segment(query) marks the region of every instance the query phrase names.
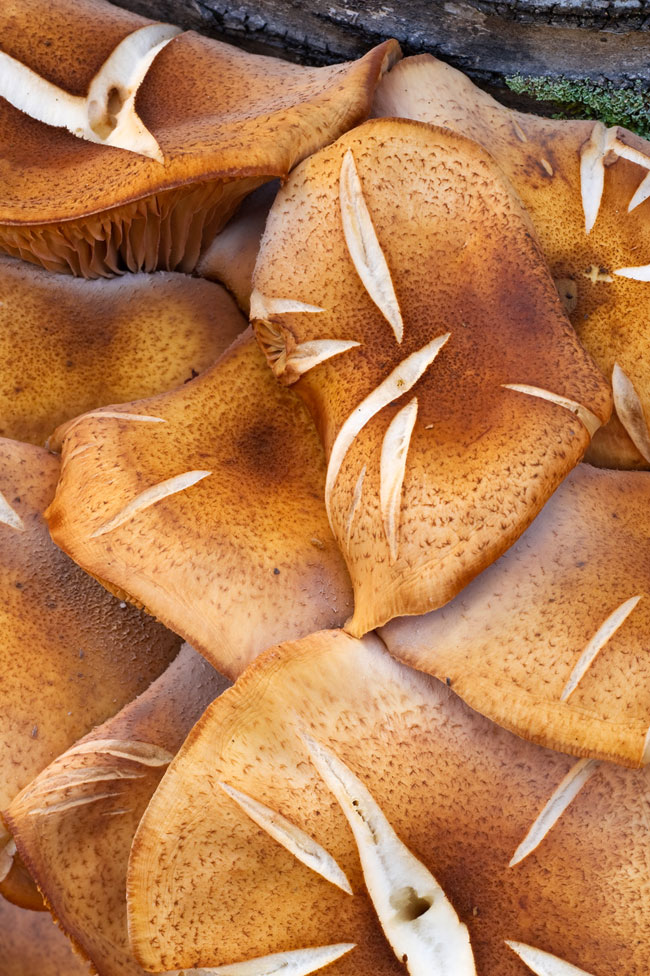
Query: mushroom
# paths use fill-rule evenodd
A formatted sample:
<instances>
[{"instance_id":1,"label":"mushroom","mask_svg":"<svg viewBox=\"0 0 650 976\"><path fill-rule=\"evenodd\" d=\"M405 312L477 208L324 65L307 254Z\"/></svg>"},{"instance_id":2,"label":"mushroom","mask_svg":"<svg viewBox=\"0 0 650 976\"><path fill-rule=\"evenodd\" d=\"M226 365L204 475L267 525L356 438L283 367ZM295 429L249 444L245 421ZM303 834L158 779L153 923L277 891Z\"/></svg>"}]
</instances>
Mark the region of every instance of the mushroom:
<instances>
[{"instance_id":1,"label":"mushroom","mask_svg":"<svg viewBox=\"0 0 650 976\"><path fill-rule=\"evenodd\" d=\"M134 952L143 967L156 971L200 966L229 974L231 962L256 972L255 959L343 943L350 949L326 970L333 976L419 974L449 976L522 976L529 972L505 940L555 956L557 976L571 973L570 964L597 976L617 972L641 976L646 964L649 937L646 817L650 770L635 771L602 762L524 859L510 868L514 853L549 800L575 767L575 760L518 738L471 710L444 684L392 660L375 634L360 641L337 631L317 634L262 654L227 693L209 707L168 769L141 822L133 844L128 877L129 923ZM331 877L327 858L334 860L352 892ZM305 853L308 846L321 856L309 863Z\"/></svg>"},{"instance_id":2,"label":"mushroom","mask_svg":"<svg viewBox=\"0 0 650 976\"><path fill-rule=\"evenodd\" d=\"M72 946L47 913L30 911L17 907L0 897L0 931L2 935L2 976L36 976L88 976L88 965L77 955Z\"/></svg>"},{"instance_id":3,"label":"mushroom","mask_svg":"<svg viewBox=\"0 0 650 976\"><path fill-rule=\"evenodd\" d=\"M650 468L650 353L646 340L650 269L650 202L650 143L619 126L608 129L600 122L542 118L503 107L454 68L427 55L407 59L396 67L378 89L373 109L376 115L400 116L448 127L477 141L493 155L528 210L547 261L579 338L605 375L612 378L616 414L597 434L586 458L603 467Z\"/></svg>"},{"instance_id":4,"label":"mushroom","mask_svg":"<svg viewBox=\"0 0 650 976\"><path fill-rule=\"evenodd\" d=\"M209 371L174 392L81 416L63 429L63 474L47 517L54 540L83 567L179 633L223 673L234 678L258 652L285 637L301 636L323 626L340 626L351 609L350 585L344 563L329 529L323 502L324 460L319 440L307 413L298 398L275 382L250 332L241 337Z\"/></svg>"},{"instance_id":5,"label":"mushroom","mask_svg":"<svg viewBox=\"0 0 650 976\"><path fill-rule=\"evenodd\" d=\"M143 971L132 959L127 936L125 887L127 866L132 839L140 819L167 766L190 729L208 705L229 683L186 644L174 662L142 695L61 755L17 796L6 815L12 833L60 925L102 976L141 976Z\"/></svg>"},{"instance_id":6,"label":"mushroom","mask_svg":"<svg viewBox=\"0 0 650 976\"><path fill-rule=\"evenodd\" d=\"M41 448L0 438L0 621L3 637L0 647L0 672L2 676L2 708L0 712L0 810L49 763L88 730L111 715L140 692L165 668L177 651L181 640L138 611L114 598L77 566L51 542L42 512L53 496L59 473L59 460ZM12 873L10 841L0 822L0 889L4 895L25 904L24 879Z\"/></svg>"},{"instance_id":7,"label":"mushroom","mask_svg":"<svg viewBox=\"0 0 650 976\"><path fill-rule=\"evenodd\" d=\"M582 348L561 309L524 211L487 152L461 135L419 123L383 118L363 125L299 166L279 193L269 216L255 272L251 315L258 338L276 375L295 386L314 416L328 456L325 496L329 519L350 571L355 591L355 613L345 627L357 637L399 614L417 614L444 604L515 541L587 448L591 435L610 414L610 397L604 380Z\"/></svg>"},{"instance_id":8,"label":"mushroom","mask_svg":"<svg viewBox=\"0 0 650 976\"><path fill-rule=\"evenodd\" d=\"M647 673L647 637L650 630L650 567L647 516L650 505L650 473L598 470L582 463L568 476L518 542L445 607L425 616L395 619L379 632L390 652L402 661L444 680L471 706L512 731L541 744L573 755L608 759L635 767L650 760L650 677Z\"/></svg>"},{"instance_id":9,"label":"mushroom","mask_svg":"<svg viewBox=\"0 0 650 976\"><path fill-rule=\"evenodd\" d=\"M228 294L219 285L172 273L129 275L110 281L80 281L64 275L56 275L6 256L0 259L0 435L43 445L56 426L94 407L151 395L176 387L210 366L246 325Z\"/></svg>"},{"instance_id":10,"label":"mushroom","mask_svg":"<svg viewBox=\"0 0 650 976\"><path fill-rule=\"evenodd\" d=\"M207 249L197 266L196 274L211 280L222 282L233 294L242 310L248 316L250 309L250 297L252 290L252 277L268 213L279 188L278 180L264 185L247 197L240 209Z\"/></svg>"},{"instance_id":11,"label":"mushroom","mask_svg":"<svg viewBox=\"0 0 650 976\"><path fill-rule=\"evenodd\" d=\"M5 3L0 14L3 53L0 62L0 124L7 135L0 170L3 193L0 208L0 246L7 252L44 265L48 269L89 277L108 276L128 270L193 270L200 254L247 194L270 179L284 178L294 164L368 115L374 87L382 73L400 56L398 43L389 40L355 63L312 69L245 52L198 35L157 24L95 0L28 0L18 5ZM43 42L34 41L36 23Z\"/></svg>"}]
</instances>

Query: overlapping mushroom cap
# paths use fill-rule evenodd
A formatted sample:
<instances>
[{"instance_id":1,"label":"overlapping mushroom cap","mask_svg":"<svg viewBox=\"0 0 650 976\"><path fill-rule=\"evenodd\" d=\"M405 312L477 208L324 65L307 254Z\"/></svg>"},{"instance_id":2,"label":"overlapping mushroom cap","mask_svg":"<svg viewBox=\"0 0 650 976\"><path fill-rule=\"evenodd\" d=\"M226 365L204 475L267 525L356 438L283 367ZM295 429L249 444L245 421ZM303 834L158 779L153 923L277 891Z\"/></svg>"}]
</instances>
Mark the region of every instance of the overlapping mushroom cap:
<instances>
[{"instance_id":1,"label":"overlapping mushroom cap","mask_svg":"<svg viewBox=\"0 0 650 976\"><path fill-rule=\"evenodd\" d=\"M193 270L201 251L248 193L265 181L284 176L295 163L367 116L375 86L383 71L400 56L397 42L385 42L356 63L320 68L307 68L244 52L208 38L152 22L95 0L70 3L65 0L25 0L4 4L0 16L3 52L0 56L0 133L6 150L0 163L3 197L0 209L0 246L15 255L44 264L47 268L95 278L126 270ZM40 42L33 43L34 23L39 25Z\"/></svg>"},{"instance_id":2,"label":"overlapping mushroom cap","mask_svg":"<svg viewBox=\"0 0 650 976\"><path fill-rule=\"evenodd\" d=\"M600 465L620 467L650 467L650 350L647 311L650 300L650 173L650 143L619 126L607 130L601 122L546 119L505 108L474 85L465 75L428 55L410 58L396 68L378 91L373 111L379 115L397 115L445 126L467 135L488 149L503 169L528 210L551 271L579 337L605 375L612 380L617 414L596 436L588 457Z\"/></svg>"},{"instance_id":3,"label":"overlapping mushroom cap","mask_svg":"<svg viewBox=\"0 0 650 976\"><path fill-rule=\"evenodd\" d=\"M420 613L445 603L516 540L586 449L590 435L610 414L607 384L581 347L563 312L521 206L490 157L478 145L452 132L412 122L380 119L359 128L297 167L271 209L256 269L251 312L258 337L276 374L297 387L315 417L329 457L325 495L330 522L347 561L355 590L355 613L348 629L357 636L399 614Z\"/></svg>"},{"instance_id":4,"label":"overlapping mushroom cap","mask_svg":"<svg viewBox=\"0 0 650 976\"><path fill-rule=\"evenodd\" d=\"M431 974L493 976L523 976L529 971L503 942L507 939L533 946L598 976L617 972L642 976L649 937L646 820L649 774L603 764L526 859L509 868L511 857L555 789L574 768L574 760L521 740L473 712L443 684L393 661L373 634L359 641L341 632L328 632L273 649L259 659L202 717L160 784L135 837L129 872L129 915L134 950L143 965L154 970L196 966L228 968L228 964L286 952L303 961L300 973L315 971L325 962L310 961L308 948L329 947L332 974ZM251 965L245 972L273 971Z\"/></svg>"},{"instance_id":5,"label":"overlapping mushroom cap","mask_svg":"<svg viewBox=\"0 0 650 976\"><path fill-rule=\"evenodd\" d=\"M301 401L274 380L250 332L235 343L211 370L174 392L82 417L68 425L63 452L63 474L48 516L53 539L83 567L146 608L200 650L221 672L235 677L258 652L285 637L299 637L320 627L341 625L351 608L350 582L328 524L323 502L324 460L316 432Z\"/></svg>"},{"instance_id":6,"label":"overlapping mushroom cap","mask_svg":"<svg viewBox=\"0 0 650 976\"><path fill-rule=\"evenodd\" d=\"M41 448L1 439L0 448L0 670L2 677L2 707L0 714L0 810L49 763L88 730L111 715L149 685L175 655L181 640L134 608L119 602L69 560L51 541L42 512L52 498L59 473L59 460ZM2 881L11 869L11 856L0 857ZM4 853L8 839L0 829L0 851Z\"/></svg>"},{"instance_id":7,"label":"overlapping mushroom cap","mask_svg":"<svg viewBox=\"0 0 650 976\"><path fill-rule=\"evenodd\" d=\"M79 281L68 276L56 275L0 255L0 435L43 445L56 426L92 408L162 392L176 387L209 367L246 325L230 296L218 285L177 274L130 275L111 281Z\"/></svg>"},{"instance_id":8,"label":"overlapping mushroom cap","mask_svg":"<svg viewBox=\"0 0 650 976\"><path fill-rule=\"evenodd\" d=\"M16 798L6 816L11 830L56 918L102 976L141 976L142 969L133 961L128 942L126 916L126 871L133 836L141 817L167 765L205 709L228 683L199 655L186 645L168 669L134 702L61 755Z\"/></svg>"},{"instance_id":9,"label":"overlapping mushroom cap","mask_svg":"<svg viewBox=\"0 0 650 976\"><path fill-rule=\"evenodd\" d=\"M607 471L580 464L566 479L519 541L444 608L424 616L394 619L379 632L391 653L406 663L445 679L468 704L516 733L553 748L578 755L611 759L629 765L639 765L649 760L650 682L647 648L650 629L650 563L648 513L650 509L650 473Z\"/></svg>"}]
</instances>

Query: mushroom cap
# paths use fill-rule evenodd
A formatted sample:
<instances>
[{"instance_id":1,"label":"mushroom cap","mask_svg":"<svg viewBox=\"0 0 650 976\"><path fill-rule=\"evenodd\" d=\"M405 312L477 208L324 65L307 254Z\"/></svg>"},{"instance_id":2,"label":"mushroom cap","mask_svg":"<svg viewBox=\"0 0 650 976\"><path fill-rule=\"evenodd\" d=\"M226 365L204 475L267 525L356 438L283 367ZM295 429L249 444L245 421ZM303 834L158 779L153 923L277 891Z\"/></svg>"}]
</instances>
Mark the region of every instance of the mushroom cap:
<instances>
[{"instance_id":1,"label":"mushroom cap","mask_svg":"<svg viewBox=\"0 0 650 976\"><path fill-rule=\"evenodd\" d=\"M249 331L206 373L176 391L76 419L64 431L63 474L47 517L54 540L84 568L144 607L184 637L226 675L235 677L257 653L286 636L297 637L324 625L338 626L351 610L350 584L343 561L329 529L323 503L324 458L317 434L300 400L275 381Z\"/></svg>"},{"instance_id":2,"label":"mushroom cap","mask_svg":"<svg viewBox=\"0 0 650 976\"><path fill-rule=\"evenodd\" d=\"M250 309L250 297L252 289L252 277L268 213L279 188L279 181L273 181L262 186L247 197L237 213L214 239L205 252L196 268L196 273L204 278L221 282L232 292L240 307L248 317Z\"/></svg>"},{"instance_id":3,"label":"mushroom cap","mask_svg":"<svg viewBox=\"0 0 650 976\"><path fill-rule=\"evenodd\" d=\"M116 280L83 281L52 273L0 255L0 435L43 445L56 426L92 408L151 395L176 387L209 367L247 325L229 295L218 285L174 273L128 275Z\"/></svg>"},{"instance_id":4,"label":"mushroom cap","mask_svg":"<svg viewBox=\"0 0 650 976\"><path fill-rule=\"evenodd\" d=\"M374 634L358 641L340 631L317 634L264 653L223 697L207 710L168 769L141 822L133 845L128 877L129 921L134 951L141 964L153 970L220 965L305 947L344 942L357 944L326 971L334 976L405 973L381 930L382 898L393 906L388 914L425 925L428 912L416 911L422 876L414 860L433 877L469 932L477 976L531 976L503 940L526 942L599 976L617 972L640 976L645 970L650 933L645 816L650 783L648 773L602 764L534 851L514 868L507 863L538 812L576 761L516 737L471 710L446 685L393 661ZM335 860L351 884L351 896L298 859L305 845L290 839L298 827ZM366 866L373 859L373 841L363 838L363 825L370 825L382 866L373 879ZM242 794L267 808L255 817L242 807ZM271 833L273 817L283 817L284 839L279 841ZM322 776L328 753L334 780ZM410 875L391 880L407 862ZM363 822L357 834L349 829L359 816ZM467 968L437 970L464 976ZM434 972L433 965L410 972ZM398 837L391 841L386 820Z\"/></svg>"},{"instance_id":5,"label":"mushroom cap","mask_svg":"<svg viewBox=\"0 0 650 976\"><path fill-rule=\"evenodd\" d=\"M526 216L495 163L481 147L456 133L415 122L385 119L366 123L297 167L277 197L268 220L256 268L250 316L274 372L295 386L312 411L329 457L325 499L334 533L345 555L355 589L355 614L345 627L357 636L400 614L417 614L444 604L515 541L584 452L594 429L609 417L610 398L606 382L585 353L563 313Z\"/></svg>"},{"instance_id":6,"label":"mushroom cap","mask_svg":"<svg viewBox=\"0 0 650 976\"><path fill-rule=\"evenodd\" d=\"M149 685L166 667L178 650L180 639L144 614L112 597L52 543L42 512L53 496L60 468L59 459L38 447L0 439L0 623L3 637L0 646L3 706L0 714L0 810L50 762L96 724L105 720Z\"/></svg>"},{"instance_id":7,"label":"mushroom cap","mask_svg":"<svg viewBox=\"0 0 650 976\"><path fill-rule=\"evenodd\" d=\"M173 38L160 50L138 87L134 105L138 118L158 144L163 160L76 138L69 131L33 119L0 98L0 130L6 150L0 163L3 197L0 209L0 245L10 252L57 270L93 277L128 270L192 270L202 249L231 216L240 200L263 182L285 176L295 163L368 116L374 87L383 71L401 55L396 41L385 42L357 62L318 68L308 68L248 53L188 31ZM102 66L106 45L91 44L83 55L67 40L77 33L79 21L92 20L92 34L101 34L105 19L116 38L122 33L126 17L134 31L152 22L121 11L115 26L112 6L84 0L71 5L64 0L53 0L58 15L50 46L36 45L28 66L43 76L54 75L61 87L78 91ZM25 57L25 41L16 38L33 35L34 10L48 5L32 0L0 14L4 53L19 60ZM68 64L79 58L83 67Z\"/></svg>"},{"instance_id":8,"label":"mushroom cap","mask_svg":"<svg viewBox=\"0 0 650 976\"><path fill-rule=\"evenodd\" d=\"M2 935L2 976L37 976L88 976L88 966L75 952L67 938L57 927L48 913L28 911L0 898L0 931Z\"/></svg>"},{"instance_id":9,"label":"mushroom cap","mask_svg":"<svg viewBox=\"0 0 650 976\"><path fill-rule=\"evenodd\" d=\"M650 553L648 548L650 497L650 473L608 471L581 464L568 476L521 538L448 605L425 616L395 619L379 632L390 652L404 662L447 681L469 705L517 734L563 752L612 760L635 767L647 762L650 721L650 672L648 668L647 636L650 631Z\"/></svg>"},{"instance_id":10,"label":"mushroom cap","mask_svg":"<svg viewBox=\"0 0 650 976\"><path fill-rule=\"evenodd\" d=\"M611 378L615 362L626 373L641 402L640 423L631 425L620 410L596 435L586 458L603 467L650 468L650 343L646 320L650 287L647 266L650 261L650 203L637 193L650 170L650 142L619 126L608 130L599 122L542 118L503 107L456 69L425 54L398 63L378 89L373 109L374 115L398 115L440 125L461 132L481 144L495 157L527 208L552 275L561 293L570 292L569 316L578 336L606 377ZM587 221L594 224L586 234ZM641 440L635 428L643 430Z\"/></svg>"},{"instance_id":11,"label":"mushroom cap","mask_svg":"<svg viewBox=\"0 0 650 976\"><path fill-rule=\"evenodd\" d=\"M170 760L206 707L229 683L186 644L167 670L134 701L65 752L19 794L6 815L12 832L59 923L102 976L141 976L142 971L131 955L127 936L125 886L129 853L136 827Z\"/></svg>"}]
</instances>

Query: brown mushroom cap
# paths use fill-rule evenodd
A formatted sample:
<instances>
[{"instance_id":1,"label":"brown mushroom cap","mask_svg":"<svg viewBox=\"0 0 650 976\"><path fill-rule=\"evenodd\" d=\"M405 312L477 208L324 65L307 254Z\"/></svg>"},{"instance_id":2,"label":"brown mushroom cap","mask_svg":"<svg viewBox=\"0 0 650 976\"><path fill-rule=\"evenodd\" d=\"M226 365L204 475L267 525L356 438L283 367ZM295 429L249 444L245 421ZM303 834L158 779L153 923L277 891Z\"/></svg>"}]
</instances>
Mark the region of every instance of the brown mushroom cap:
<instances>
[{"instance_id":1,"label":"brown mushroom cap","mask_svg":"<svg viewBox=\"0 0 650 976\"><path fill-rule=\"evenodd\" d=\"M245 314L249 315L253 273L268 213L279 188L278 180L264 185L246 198L238 212L208 247L196 268L196 273L205 278L223 283L233 294Z\"/></svg>"},{"instance_id":2,"label":"brown mushroom cap","mask_svg":"<svg viewBox=\"0 0 650 976\"><path fill-rule=\"evenodd\" d=\"M58 459L41 448L0 439L0 660L3 705L0 714L0 810L51 761L96 724L103 721L148 686L175 655L181 640L135 608L122 604L76 566L51 542L42 512L53 497L60 467ZM0 828L0 847L6 841Z\"/></svg>"},{"instance_id":3,"label":"brown mushroom cap","mask_svg":"<svg viewBox=\"0 0 650 976\"><path fill-rule=\"evenodd\" d=\"M455 69L427 55L407 59L396 67L378 89L373 110L376 115L397 115L448 127L469 136L487 149L503 169L528 210L551 273L568 304L569 317L586 349L609 379L617 362L636 393L638 419L630 418L620 395L614 399L618 413L596 435L587 457L598 465L631 468L650 468L650 348L648 344L647 313L650 291L648 264L650 260L650 203L638 193L650 170L650 143L619 126L608 130L599 122L549 119L504 108Z\"/></svg>"},{"instance_id":4,"label":"brown mushroom cap","mask_svg":"<svg viewBox=\"0 0 650 976\"><path fill-rule=\"evenodd\" d=\"M126 270L193 270L201 250L230 217L240 200L263 182L285 176L295 163L367 116L377 79L400 55L396 41L385 42L356 63L311 69L242 51L190 32L174 37L160 50L137 90L134 110L159 147L164 161L76 138L70 132L33 119L0 98L0 126L7 149L0 164L3 197L0 209L0 245L9 252L57 270L94 277ZM77 33L80 20L92 22L91 34L101 36L105 20L110 36L122 37L127 19L134 31L152 22L122 11L114 24L113 6L85 0L71 5L64 0L51 0L57 15L49 46L36 44L28 66L66 89L81 90L102 66L106 45L93 43L82 56L68 40ZM4 53L20 61L40 19L41 0L3 6L0 19ZM75 54L82 65L74 68Z\"/></svg>"},{"instance_id":5,"label":"brown mushroom cap","mask_svg":"<svg viewBox=\"0 0 650 976\"><path fill-rule=\"evenodd\" d=\"M142 971L132 958L127 937L125 883L129 852L137 825L170 760L208 704L229 684L199 655L186 645L172 664L140 697L60 756L16 798L6 816L12 832L59 923L103 976L141 976Z\"/></svg>"},{"instance_id":6,"label":"brown mushroom cap","mask_svg":"<svg viewBox=\"0 0 650 976\"><path fill-rule=\"evenodd\" d=\"M218 285L177 274L129 275L110 281L79 281L68 276L56 275L0 255L0 435L43 445L56 426L90 409L111 403L122 402L172 389L209 367L247 325L229 295Z\"/></svg>"},{"instance_id":7,"label":"brown mushroom cap","mask_svg":"<svg viewBox=\"0 0 650 976\"><path fill-rule=\"evenodd\" d=\"M646 643L650 632L650 563L648 513L650 509L650 473L605 471L580 464L565 480L518 542L445 607L425 616L392 620L380 633L390 652L406 663L446 680L470 706L512 731L541 744L576 755L611 759L634 767L647 762L650 721L650 676Z\"/></svg>"},{"instance_id":8,"label":"brown mushroom cap","mask_svg":"<svg viewBox=\"0 0 650 976\"><path fill-rule=\"evenodd\" d=\"M595 428L609 416L610 400L605 381L584 352L563 313L522 208L489 155L475 143L447 130L394 119L366 123L298 167L280 192L270 213L256 269L251 311L256 333L276 374L293 383L312 411L329 456L326 497L331 524L347 561L355 591L355 615L345 627L357 636L400 614L415 614L444 604L515 541L583 453Z\"/></svg>"},{"instance_id":9,"label":"brown mushroom cap","mask_svg":"<svg viewBox=\"0 0 650 976\"><path fill-rule=\"evenodd\" d=\"M427 899L434 910L444 895L424 893L414 859L435 879L469 933L478 976L531 976L503 940L524 941L599 976L621 973L643 976L649 939L646 815L650 774L603 764L526 860L509 869L510 858L539 812L575 761L522 740L473 712L443 684L391 660L374 634L358 641L341 632L328 632L277 648L260 657L227 693L204 713L165 775L142 820L133 845L128 880L130 930L136 957L151 970L220 965L286 951L344 942L357 944L326 971L334 976L404 974L383 933L381 900L390 902L392 920L415 932L427 923ZM304 863L305 842L293 839L299 828L342 869L354 893L348 894ZM374 879L361 871L373 857L373 841L355 839L348 825L358 817L371 826L382 865ZM343 767L325 783L321 750L345 765L358 783L348 790ZM242 807L242 795L266 807L253 816ZM386 820L397 834L397 843L387 838ZM374 811L364 796L364 786L376 803ZM282 839L272 836L279 816ZM465 976L466 968L440 971Z\"/></svg>"},{"instance_id":10,"label":"brown mushroom cap","mask_svg":"<svg viewBox=\"0 0 650 976\"><path fill-rule=\"evenodd\" d=\"M231 347L211 370L176 391L81 418L68 425L63 452L63 474L48 516L52 536L80 565L143 606L184 637L226 675L236 676L256 654L286 635L301 636L319 627L340 625L351 609L350 583L340 554L329 529L323 503L324 459L317 435L301 401L275 381L249 331Z\"/></svg>"},{"instance_id":11,"label":"brown mushroom cap","mask_svg":"<svg viewBox=\"0 0 650 976\"><path fill-rule=\"evenodd\" d=\"M72 946L47 913L27 911L0 898L0 930L2 942L2 976L88 976L88 966L75 952Z\"/></svg>"}]
</instances>

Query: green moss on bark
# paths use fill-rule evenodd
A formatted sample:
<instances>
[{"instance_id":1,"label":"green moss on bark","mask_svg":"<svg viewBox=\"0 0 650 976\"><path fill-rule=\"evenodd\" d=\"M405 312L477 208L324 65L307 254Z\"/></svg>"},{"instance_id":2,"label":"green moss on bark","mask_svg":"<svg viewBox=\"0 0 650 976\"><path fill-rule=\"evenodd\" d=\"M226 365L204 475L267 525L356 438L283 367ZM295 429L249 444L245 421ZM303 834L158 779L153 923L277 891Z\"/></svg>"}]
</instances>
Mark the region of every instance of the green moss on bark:
<instances>
[{"instance_id":1,"label":"green moss on bark","mask_svg":"<svg viewBox=\"0 0 650 976\"><path fill-rule=\"evenodd\" d=\"M556 118L578 118L599 119L608 126L621 125L646 138L650 138L650 97L646 87L639 81L631 87L619 88L610 83L596 84L585 79L575 80L565 78L531 77L516 75L505 78L508 87L517 94L525 94L538 100L553 103Z\"/></svg>"}]
</instances>

